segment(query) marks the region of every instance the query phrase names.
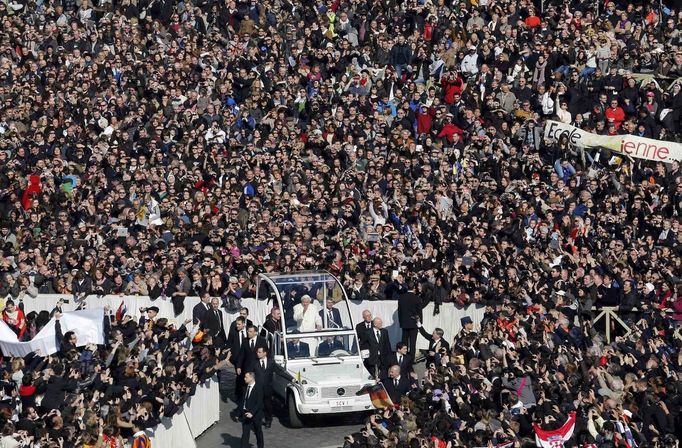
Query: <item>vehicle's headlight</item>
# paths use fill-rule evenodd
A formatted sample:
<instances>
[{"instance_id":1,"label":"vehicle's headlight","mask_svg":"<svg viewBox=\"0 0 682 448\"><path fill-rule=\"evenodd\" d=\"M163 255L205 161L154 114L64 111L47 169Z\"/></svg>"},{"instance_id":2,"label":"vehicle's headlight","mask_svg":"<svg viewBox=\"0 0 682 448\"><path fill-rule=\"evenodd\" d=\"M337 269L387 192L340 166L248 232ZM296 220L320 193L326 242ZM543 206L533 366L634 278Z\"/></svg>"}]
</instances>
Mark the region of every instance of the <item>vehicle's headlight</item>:
<instances>
[{"instance_id":1,"label":"vehicle's headlight","mask_svg":"<svg viewBox=\"0 0 682 448\"><path fill-rule=\"evenodd\" d=\"M317 396L317 388L315 387L308 387L307 389L306 387L305 393L307 397L314 397L316 394Z\"/></svg>"}]
</instances>

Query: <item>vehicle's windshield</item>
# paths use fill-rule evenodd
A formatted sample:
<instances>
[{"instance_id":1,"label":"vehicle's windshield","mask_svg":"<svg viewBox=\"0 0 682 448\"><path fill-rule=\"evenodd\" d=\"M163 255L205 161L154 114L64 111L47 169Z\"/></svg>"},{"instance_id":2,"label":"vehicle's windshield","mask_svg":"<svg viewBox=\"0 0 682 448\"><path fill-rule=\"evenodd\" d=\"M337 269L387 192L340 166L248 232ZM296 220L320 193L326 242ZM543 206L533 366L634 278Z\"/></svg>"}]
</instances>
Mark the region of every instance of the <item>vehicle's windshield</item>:
<instances>
[{"instance_id":1,"label":"vehicle's windshield","mask_svg":"<svg viewBox=\"0 0 682 448\"><path fill-rule=\"evenodd\" d=\"M331 358L358 355L357 346L354 335L341 335L337 336L315 337L310 336L298 338L293 338L287 337L286 341L287 353L288 359L315 358Z\"/></svg>"},{"instance_id":2,"label":"vehicle's windshield","mask_svg":"<svg viewBox=\"0 0 682 448\"><path fill-rule=\"evenodd\" d=\"M282 302L283 319L287 334L306 333L320 331L351 330L353 326L345 294L341 285L330 273L297 273L289 275L279 275L269 276L270 280L274 283ZM262 281L261 288L265 288L267 283ZM268 291L267 296L273 296L272 291Z\"/></svg>"}]
</instances>

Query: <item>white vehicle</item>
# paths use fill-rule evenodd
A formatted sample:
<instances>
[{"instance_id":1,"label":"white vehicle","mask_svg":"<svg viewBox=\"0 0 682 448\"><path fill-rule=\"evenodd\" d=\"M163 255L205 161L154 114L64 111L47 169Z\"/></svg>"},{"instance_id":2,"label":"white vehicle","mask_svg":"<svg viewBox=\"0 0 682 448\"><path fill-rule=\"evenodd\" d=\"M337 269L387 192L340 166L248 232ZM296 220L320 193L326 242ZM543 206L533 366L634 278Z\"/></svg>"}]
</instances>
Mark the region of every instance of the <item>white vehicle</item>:
<instances>
[{"instance_id":1,"label":"white vehicle","mask_svg":"<svg viewBox=\"0 0 682 448\"><path fill-rule=\"evenodd\" d=\"M375 409L368 395L355 396L363 386L376 383L363 364L346 292L336 277L327 272L298 272L283 274L259 274L257 297L272 300L282 311L282 331L271 334L264 329L260 329L269 341L276 365L273 386L276 395L280 397L288 411L290 426L301 427L304 416L338 413L366 412Z\"/></svg>"}]
</instances>

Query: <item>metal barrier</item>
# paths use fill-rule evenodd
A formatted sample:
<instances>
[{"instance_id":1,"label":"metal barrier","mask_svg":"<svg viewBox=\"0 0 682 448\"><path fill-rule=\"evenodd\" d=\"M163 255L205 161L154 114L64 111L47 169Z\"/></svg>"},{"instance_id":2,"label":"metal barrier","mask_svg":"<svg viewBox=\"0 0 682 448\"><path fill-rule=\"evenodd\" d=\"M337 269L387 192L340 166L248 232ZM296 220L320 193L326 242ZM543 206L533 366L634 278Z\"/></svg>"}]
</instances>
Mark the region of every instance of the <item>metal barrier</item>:
<instances>
[{"instance_id":1,"label":"metal barrier","mask_svg":"<svg viewBox=\"0 0 682 448\"><path fill-rule=\"evenodd\" d=\"M593 310L601 311L599 313L592 321L593 326L600 320L603 318L605 321L605 334L607 343L610 344L611 342L611 331L612 319L622 327L626 331L624 336L628 336L632 331L630 327L616 314L618 307L603 307L600 309L593 308Z\"/></svg>"},{"instance_id":2,"label":"metal barrier","mask_svg":"<svg viewBox=\"0 0 682 448\"><path fill-rule=\"evenodd\" d=\"M625 331L624 337L628 337L633 330L616 314L620 307L614 306L616 307L603 307L599 308L593 307L592 311L599 311L599 313L592 321L593 326L603 318L605 322L605 335L607 343L611 344L611 338L612 322L619 324ZM664 309L663 312L672 313L673 309ZM678 327L675 334L679 336L680 327ZM638 309L632 309L631 312L638 312Z\"/></svg>"}]
</instances>

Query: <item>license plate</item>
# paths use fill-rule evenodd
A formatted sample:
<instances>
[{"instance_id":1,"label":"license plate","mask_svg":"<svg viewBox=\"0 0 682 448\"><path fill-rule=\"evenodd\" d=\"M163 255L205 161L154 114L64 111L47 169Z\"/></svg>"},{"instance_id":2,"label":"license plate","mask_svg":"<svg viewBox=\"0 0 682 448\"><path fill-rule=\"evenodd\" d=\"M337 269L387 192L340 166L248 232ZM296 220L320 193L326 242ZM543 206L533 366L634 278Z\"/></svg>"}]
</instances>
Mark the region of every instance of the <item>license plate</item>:
<instances>
[{"instance_id":1,"label":"license plate","mask_svg":"<svg viewBox=\"0 0 682 448\"><path fill-rule=\"evenodd\" d=\"M329 403L332 408L337 407L343 407L350 406L354 404L354 399L347 398L349 399L339 399L329 400Z\"/></svg>"}]
</instances>

